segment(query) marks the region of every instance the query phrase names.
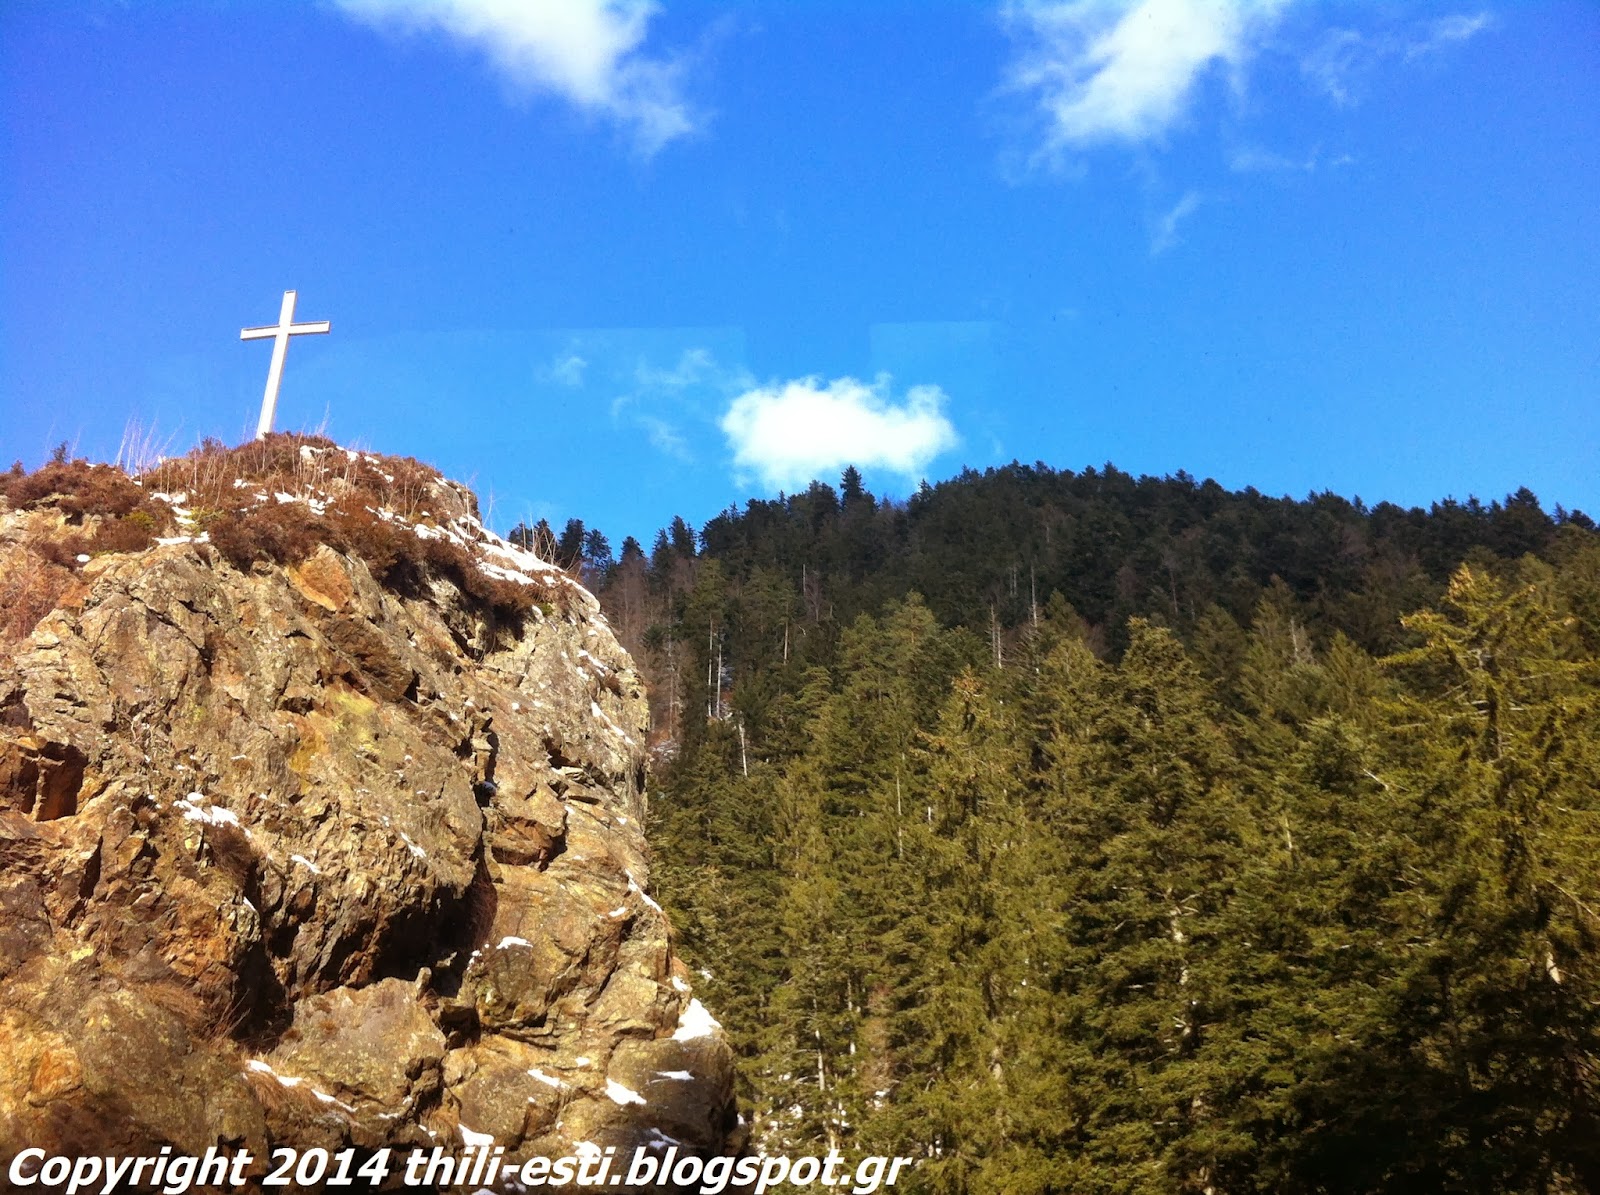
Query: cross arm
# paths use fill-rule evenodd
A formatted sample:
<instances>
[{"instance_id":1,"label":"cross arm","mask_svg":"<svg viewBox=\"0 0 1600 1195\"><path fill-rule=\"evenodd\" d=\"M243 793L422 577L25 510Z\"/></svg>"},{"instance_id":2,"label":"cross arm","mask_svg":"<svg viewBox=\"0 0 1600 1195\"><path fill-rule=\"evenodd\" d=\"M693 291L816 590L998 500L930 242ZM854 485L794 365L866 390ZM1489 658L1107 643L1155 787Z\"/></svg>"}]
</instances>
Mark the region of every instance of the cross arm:
<instances>
[{"instance_id":1,"label":"cross arm","mask_svg":"<svg viewBox=\"0 0 1600 1195\"><path fill-rule=\"evenodd\" d=\"M317 321L290 324L286 326L279 325L241 329L240 340L269 339L275 337L281 332L286 332L291 335L300 334L329 333L331 329L331 321Z\"/></svg>"}]
</instances>

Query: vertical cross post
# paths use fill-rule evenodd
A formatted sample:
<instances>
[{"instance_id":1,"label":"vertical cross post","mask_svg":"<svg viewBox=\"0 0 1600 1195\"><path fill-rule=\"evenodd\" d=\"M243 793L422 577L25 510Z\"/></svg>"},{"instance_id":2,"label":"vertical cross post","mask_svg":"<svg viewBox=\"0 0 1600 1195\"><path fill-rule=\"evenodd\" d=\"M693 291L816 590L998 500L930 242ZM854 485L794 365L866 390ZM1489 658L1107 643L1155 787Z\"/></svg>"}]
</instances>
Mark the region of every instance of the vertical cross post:
<instances>
[{"instance_id":1,"label":"vertical cross post","mask_svg":"<svg viewBox=\"0 0 1600 1195\"><path fill-rule=\"evenodd\" d=\"M241 329L241 340L263 339L270 338L275 341L256 436L257 440L263 438L272 428L289 337L298 334L328 333L331 329L330 321L317 321L294 324L293 319L297 295L295 290L284 291L279 321L277 325Z\"/></svg>"}]
</instances>

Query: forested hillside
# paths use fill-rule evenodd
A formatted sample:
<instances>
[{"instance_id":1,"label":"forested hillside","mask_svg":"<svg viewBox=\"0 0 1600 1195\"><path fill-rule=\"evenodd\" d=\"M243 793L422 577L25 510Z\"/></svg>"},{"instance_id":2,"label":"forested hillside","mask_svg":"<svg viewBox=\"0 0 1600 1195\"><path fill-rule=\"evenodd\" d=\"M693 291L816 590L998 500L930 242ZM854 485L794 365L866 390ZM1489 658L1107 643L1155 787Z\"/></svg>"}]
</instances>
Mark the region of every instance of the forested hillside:
<instances>
[{"instance_id":1,"label":"forested hillside","mask_svg":"<svg viewBox=\"0 0 1600 1195\"><path fill-rule=\"evenodd\" d=\"M569 524L562 547L589 571L613 624L651 676L659 760L651 796L658 883L689 958L740 1053L745 1099L767 1148L840 1148L921 1156L912 1186L934 1192L1600 1191L1600 537L1583 514L1546 514L1532 494L1413 511L1319 495L1297 502L1192 481L1014 466L926 487L902 506L875 500L857 477L718 516L697 533L677 519L646 553L631 539L614 561L602 535Z\"/></svg>"}]
</instances>

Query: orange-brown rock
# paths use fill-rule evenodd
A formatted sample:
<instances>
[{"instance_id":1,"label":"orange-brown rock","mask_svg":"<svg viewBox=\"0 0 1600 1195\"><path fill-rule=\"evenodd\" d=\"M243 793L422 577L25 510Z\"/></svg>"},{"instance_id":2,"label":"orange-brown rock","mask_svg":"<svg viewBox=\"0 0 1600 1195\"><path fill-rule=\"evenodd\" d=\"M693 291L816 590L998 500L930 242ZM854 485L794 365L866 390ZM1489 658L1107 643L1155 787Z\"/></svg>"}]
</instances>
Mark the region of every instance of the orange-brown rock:
<instances>
[{"instance_id":1,"label":"orange-brown rock","mask_svg":"<svg viewBox=\"0 0 1600 1195\"><path fill-rule=\"evenodd\" d=\"M574 1153L580 1140L627 1149L671 1136L689 1150L720 1152L733 1128L731 1054L690 997L663 912L647 895L642 684L590 596L568 579L483 531L467 491L436 478L406 512L371 512L420 536L447 536L501 584L528 575L562 596L517 614L468 594L451 574L425 570L399 586L355 554L322 545L295 563L229 564L171 495L181 534L144 550L97 555L0 667L0 1166L29 1145L54 1153L203 1152L206 1147L449 1145L489 1132L513 1158ZM36 510L0 513L0 573L32 558L16 546L45 524Z\"/></svg>"}]
</instances>

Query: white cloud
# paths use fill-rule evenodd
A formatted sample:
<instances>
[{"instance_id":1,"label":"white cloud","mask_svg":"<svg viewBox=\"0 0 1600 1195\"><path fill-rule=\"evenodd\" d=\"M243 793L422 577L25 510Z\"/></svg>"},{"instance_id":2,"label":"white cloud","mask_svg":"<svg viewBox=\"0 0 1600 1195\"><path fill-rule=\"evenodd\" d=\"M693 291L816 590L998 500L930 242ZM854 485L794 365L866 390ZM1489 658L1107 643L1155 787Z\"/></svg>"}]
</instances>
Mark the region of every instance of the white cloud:
<instances>
[{"instance_id":1,"label":"white cloud","mask_svg":"<svg viewBox=\"0 0 1600 1195\"><path fill-rule=\"evenodd\" d=\"M1271 174L1312 173L1317 169L1321 147L1314 147L1305 158L1298 159L1255 145L1241 145L1233 148L1229 154L1228 163L1232 171L1243 174Z\"/></svg>"},{"instance_id":2,"label":"white cloud","mask_svg":"<svg viewBox=\"0 0 1600 1195\"><path fill-rule=\"evenodd\" d=\"M1367 79L1384 60L1400 59L1408 63L1423 59L1470 39L1493 24L1493 18L1486 12L1473 15L1454 14L1403 31L1391 28L1365 32L1341 28L1328 30L1301 61L1301 69L1306 78L1342 107L1358 103L1365 91Z\"/></svg>"},{"instance_id":3,"label":"white cloud","mask_svg":"<svg viewBox=\"0 0 1600 1195\"><path fill-rule=\"evenodd\" d=\"M665 420L648 414L638 414L634 417L637 424L645 430L650 442L657 450L688 463L694 459L686 440L676 427Z\"/></svg>"},{"instance_id":4,"label":"white cloud","mask_svg":"<svg viewBox=\"0 0 1600 1195\"><path fill-rule=\"evenodd\" d=\"M1481 12L1473 15L1455 14L1434 20L1425 33L1408 47L1405 55L1408 60L1419 57L1454 43L1464 42L1490 26L1493 20L1488 12Z\"/></svg>"},{"instance_id":5,"label":"white cloud","mask_svg":"<svg viewBox=\"0 0 1600 1195\"><path fill-rule=\"evenodd\" d=\"M629 129L647 153L694 129L694 120L678 89L678 70L673 64L641 53L648 25L658 6L650 0L335 0L346 13L365 23L414 31L439 31L484 50L503 77L519 89L551 92L588 111L604 115Z\"/></svg>"},{"instance_id":6,"label":"white cloud","mask_svg":"<svg viewBox=\"0 0 1600 1195\"><path fill-rule=\"evenodd\" d=\"M1190 190L1170 209L1156 221L1150 247L1150 256L1157 256L1179 243L1180 239L1178 233L1180 224L1198 208L1203 198L1199 192Z\"/></svg>"},{"instance_id":7,"label":"white cloud","mask_svg":"<svg viewBox=\"0 0 1600 1195\"><path fill-rule=\"evenodd\" d=\"M1140 0L1132 5L1118 0L1013 0L1003 13L1024 44L1022 59L1012 72L1013 86L1034 94L1048 121L1047 152L1078 149L1106 142L1138 143L1156 138L1182 119L1198 80L1212 67L1224 63L1237 73L1273 27L1287 0Z\"/></svg>"},{"instance_id":8,"label":"white cloud","mask_svg":"<svg viewBox=\"0 0 1600 1195\"><path fill-rule=\"evenodd\" d=\"M610 412L613 423L620 426L631 425L644 431L651 445L657 450L686 463L694 459L686 438L672 421L641 406L642 398L639 393L620 395L611 402Z\"/></svg>"},{"instance_id":9,"label":"white cloud","mask_svg":"<svg viewBox=\"0 0 1600 1195\"><path fill-rule=\"evenodd\" d=\"M912 386L899 405L890 399L890 377L881 374L871 386L848 376L823 384L815 376L750 389L734 398L720 424L734 451L735 467L755 472L768 486L797 489L819 476L833 473L848 464L886 469L911 480L919 477L933 459L959 442L955 430L941 411L947 397L937 385Z\"/></svg>"},{"instance_id":10,"label":"white cloud","mask_svg":"<svg viewBox=\"0 0 1600 1195\"><path fill-rule=\"evenodd\" d=\"M579 387L583 384L584 376L588 363L583 357L575 353L568 353L539 371L539 380L571 388Z\"/></svg>"},{"instance_id":11,"label":"white cloud","mask_svg":"<svg viewBox=\"0 0 1600 1195\"><path fill-rule=\"evenodd\" d=\"M1316 46L1301 62L1302 73L1310 82L1323 91L1338 105L1351 105L1365 76L1383 52L1380 46L1354 30L1334 29L1325 33Z\"/></svg>"},{"instance_id":12,"label":"white cloud","mask_svg":"<svg viewBox=\"0 0 1600 1195\"><path fill-rule=\"evenodd\" d=\"M751 379L744 369L723 367L708 348L683 349L675 365L661 367L642 357L632 369L632 389L612 399L610 413L614 424L635 426L645 432L652 447L687 464L696 459L687 437L667 414L688 418L699 424L707 419L696 396L701 391L716 392L720 398L750 387Z\"/></svg>"},{"instance_id":13,"label":"white cloud","mask_svg":"<svg viewBox=\"0 0 1600 1195\"><path fill-rule=\"evenodd\" d=\"M673 391L693 386L723 381L726 373L709 350L704 348L693 348L683 351L676 365L670 368L661 368L642 361L635 371L635 380L640 388Z\"/></svg>"}]
</instances>

